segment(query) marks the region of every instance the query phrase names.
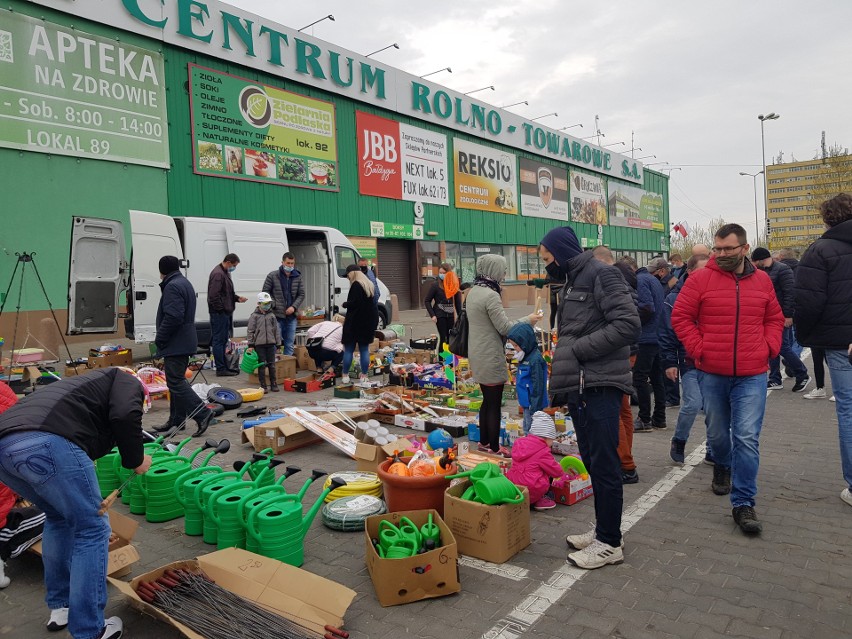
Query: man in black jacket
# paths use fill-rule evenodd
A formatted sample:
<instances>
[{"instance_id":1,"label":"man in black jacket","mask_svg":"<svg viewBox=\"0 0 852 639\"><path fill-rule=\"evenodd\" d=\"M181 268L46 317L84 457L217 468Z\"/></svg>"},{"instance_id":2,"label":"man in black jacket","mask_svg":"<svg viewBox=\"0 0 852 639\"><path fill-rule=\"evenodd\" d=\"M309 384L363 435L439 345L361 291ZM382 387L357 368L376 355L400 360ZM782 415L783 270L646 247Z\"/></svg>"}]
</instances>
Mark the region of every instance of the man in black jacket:
<instances>
[{"instance_id":1,"label":"man in black jacket","mask_svg":"<svg viewBox=\"0 0 852 639\"><path fill-rule=\"evenodd\" d=\"M795 298L795 324L800 342L806 346L824 348L834 394L839 428L840 453L843 476L846 486L841 493L841 499L852 507L852 312L852 200L852 196L843 192L819 206L821 213L828 230L806 250L796 271Z\"/></svg>"},{"instance_id":2,"label":"man in black jacket","mask_svg":"<svg viewBox=\"0 0 852 639\"><path fill-rule=\"evenodd\" d=\"M287 251L282 257L282 264L278 269L269 273L265 279L262 290L272 296L274 304L273 309L280 327L285 355L293 355L298 312L305 299L305 288L301 274L295 267L295 257L293 253Z\"/></svg>"},{"instance_id":3,"label":"man in black jacket","mask_svg":"<svg viewBox=\"0 0 852 639\"><path fill-rule=\"evenodd\" d=\"M213 268L209 276L207 294L208 307L211 323L211 348L216 366L216 376L236 376L240 372L231 370L227 366L225 355L225 348L232 334L233 318L236 303L246 302L247 298L236 295L231 275L241 260L235 253L228 253L220 264Z\"/></svg>"},{"instance_id":4,"label":"man in black jacket","mask_svg":"<svg viewBox=\"0 0 852 639\"><path fill-rule=\"evenodd\" d=\"M793 328L794 298L794 277L792 269L783 263L774 261L769 251L762 247L756 247L752 254L752 263L757 267L767 273L772 281L778 301L784 315L784 327L782 335L782 346L779 356L770 360L768 383L768 390L778 390L783 389L780 367L782 357L787 369L795 379L792 392L802 392L811 381L807 369L794 350Z\"/></svg>"},{"instance_id":5,"label":"man in black jacket","mask_svg":"<svg viewBox=\"0 0 852 639\"><path fill-rule=\"evenodd\" d=\"M559 339L553 360L550 384L551 406L568 406L577 435L581 455L591 477L595 499L596 527L587 533L567 536L566 541L578 551L568 554L568 561L582 568L591 569L623 562L621 527L623 496L621 464L618 452L619 434L619 414L624 394L632 392L629 358L630 345L638 339L641 328L638 312L624 279L617 269L595 259L591 251L583 252L573 230L567 226L549 231L541 241L539 253L549 275L565 280L557 320Z\"/></svg>"},{"instance_id":6,"label":"man in black jacket","mask_svg":"<svg viewBox=\"0 0 852 639\"><path fill-rule=\"evenodd\" d=\"M46 601L51 612L47 630L58 631L67 626L73 637L111 639L121 636L122 622L117 616L104 620L104 611L107 601L107 556L110 527L106 516L98 514L101 498L93 462L118 447L123 466L143 475L149 467L152 459L143 450L141 425L144 391L139 381L117 368L106 368L56 382L23 399L0 416L0 481L41 509L46 515L43 539L43 554Z\"/></svg>"},{"instance_id":7,"label":"man in black jacket","mask_svg":"<svg viewBox=\"0 0 852 639\"><path fill-rule=\"evenodd\" d=\"M179 271L179 259L173 256L163 256L159 262L161 296L156 317L156 336L157 356L164 359L164 370L170 397L170 416L168 422L154 430L164 432L180 427L190 416L197 422L198 428L194 436L199 436L207 429L213 416L186 380L185 375L190 356L197 352L197 335L195 327L196 295L193 286Z\"/></svg>"}]
</instances>

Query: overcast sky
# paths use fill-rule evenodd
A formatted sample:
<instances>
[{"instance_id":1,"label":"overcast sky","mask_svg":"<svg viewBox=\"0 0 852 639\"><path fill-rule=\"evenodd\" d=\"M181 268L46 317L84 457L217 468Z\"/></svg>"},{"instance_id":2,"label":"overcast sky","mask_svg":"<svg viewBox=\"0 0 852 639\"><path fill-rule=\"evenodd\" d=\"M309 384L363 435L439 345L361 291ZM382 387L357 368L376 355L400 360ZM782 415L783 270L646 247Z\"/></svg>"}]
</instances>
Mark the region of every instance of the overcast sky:
<instances>
[{"instance_id":1,"label":"overcast sky","mask_svg":"<svg viewBox=\"0 0 852 639\"><path fill-rule=\"evenodd\" d=\"M612 149L621 153L630 148L631 130L635 135L636 157L653 154L645 163L668 162L650 168L683 167L671 172L670 195L671 220L703 225L719 215L754 232L754 181L738 173L761 171L760 113L779 112L781 119L765 123L767 165L782 151L784 161L812 159L818 152L823 129L828 143L852 147L852 83L848 74L852 57L852 3L848 0L718 0L703 3L687 0L595 3L569 0L475 0L453 1L327 0L322 3L299 3L276 0L230 0L231 4L297 29L331 12L335 17L307 30L316 37L363 54L395 42L401 46L375 55L376 60L419 76L449 65L454 72L437 74L428 79L462 92L493 84L497 90L478 92L476 96L497 106L528 100L511 111L530 118L556 111L558 116L540 120L553 128L583 123L581 137L594 134L595 114L605 138L601 143L626 142ZM762 175L758 179L758 207L763 220Z\"/></svg>"}]
</instances>

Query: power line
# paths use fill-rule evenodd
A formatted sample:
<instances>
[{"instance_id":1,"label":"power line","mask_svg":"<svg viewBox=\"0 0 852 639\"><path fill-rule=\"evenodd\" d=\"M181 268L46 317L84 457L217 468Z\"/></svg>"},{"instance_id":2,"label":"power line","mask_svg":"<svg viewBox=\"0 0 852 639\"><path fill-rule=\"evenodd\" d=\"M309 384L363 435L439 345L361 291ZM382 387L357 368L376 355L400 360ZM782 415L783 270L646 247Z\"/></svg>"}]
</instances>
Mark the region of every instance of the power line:
<instances>
[{"instance_id":1,"label":"power line","mask_svg":"<svg viewBox=\"0 0 852 639\"><path fill-rule=\"evenodd\" d=\"M709 219L713 219L714 218L705 211L682 189L676 181L672 182L672 183L691 203Z\"/></svg>"}]
</instances>

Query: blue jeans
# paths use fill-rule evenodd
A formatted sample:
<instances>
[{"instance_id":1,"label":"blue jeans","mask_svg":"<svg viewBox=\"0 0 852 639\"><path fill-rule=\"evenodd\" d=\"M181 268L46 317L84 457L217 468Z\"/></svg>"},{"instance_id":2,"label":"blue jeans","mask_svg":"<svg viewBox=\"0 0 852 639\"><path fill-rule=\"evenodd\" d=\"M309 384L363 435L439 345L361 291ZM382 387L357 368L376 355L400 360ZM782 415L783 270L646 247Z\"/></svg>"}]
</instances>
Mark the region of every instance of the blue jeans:
<instances>
[{"instance_id":1,"label":"blue jeans","mask_svg":"<svg viewBox=\"0 0 852 639\"><path fill-rule=\"evenodd\" d=\"M618 454L619 432L619 418L624 392L611 386L586 389L583 403L576 392L568 395L567 405L576 431L579 451L592 481L596 521L596 539L615 547L620 546L623 499L623 484L620 458Z\"/></svg>"},{"instance_id":2,"label":"blue jeans","mask_svg":"<svg viewBox=\"0 0 852 639\"><path fill-rule=\"evenodd\" d=\"M687 441L689 437L695 419L699 414L703 406L703 399L698 379L698 371L694 368L681 374L680 378L682 387L681 402L674 434L674 439Z\"/></svg>"},{"instance_id":3,"label":"blue jeans","mask_svg":"<svg viewBox=\"0 0 852 639\"><path fill-rule=\"evenodd\" d=\"M841 463L843 475L848 487L852 491L852 365L848 360L847 350L832 350L825 350L834 396L836 400L836 411L838 419Z\"/></svg>"},{"instance_id":4,"label":"blue jeans","mask_svg":"<svg viewBox=\"0 0 852 639\"><path fill-rule=\"evenodd\" d=\"M793 332L792 335L792 348L793 352L798 356L796 357L801 357L801 352L802 354L803 349L802 345L798 343L796 334L795 327L791 327Z\"/></svg>"},{"instance_id":5,"label":"blue jeans","mask_svg":"<svg viewBox=\"0 0 852 639\"><path fill-rule=\"evenodd\" d=\"M8 435L0 439L0 481L44 511L46 517L43 539L43 556L46 603L50 609L69 607L69 631L75 639L91 639L99 637L104 627L104 611L107 601L107 585L108 543L110 528L107 515L98 515L101 497L93 463L82 449L58 435L36 431L27 431Z\"/></svg>"},{"instance_id":6,"label":"blue jeans","mask_svg":"<svg viewBox=\"0 0 852 639\"><path fill-rule=\"evenodd\" d=\"M782 344L779 356L770 360L769 383L780 384L782 381L780 367L780 359L783 358L786 366L793 374L797 382L803 381L808 375L807 367L801 362L793 347L793 334L792 327L785 327L782 333Z\"/></svg>"},{"instance_id":7,"label":"blue jeans","mask_svg":"<svg viewBox=\"0 0 852 639\"><path fill-rule=\"evenodd\" d=\"M366 375L369 373L370 365L370 355L369 348L370 344L358 344L361 374ZM342 369L343 375L349 375L353 360L356 343L344 344L343 362Z\"/></svg>"},{"instance_id":8,"label":"blue jeans","mask_svg":"<svg viewBox=\"0 0 852 639\"><path fill-rule=\"evenodd\" d=\"M284 354L291 356L294 354L294 343L297 324L297 318L295 314L282 318L278 318L278 322L282 337L282 342L284 350Z\"/></svg>"},{"instance_id":9,"label":"blue jeans","mask_svg":"<svg viewBox=\"0 0 852 639\"><path fill-rule=\"evenodd\" d=\"M757 489L757 476L759 465L759 439L765 411L767 379L767 374L735 377L717 375L698 371L698 379L704 402L708 431L708 439L716 465L731 468L732 482L731 503L734 508L741 506L754 506Z\"/></svg>"},{"instance_id":10,"label":"blue jeans","mask_svg":"<svg viewBox=\"0 0 852 639\"><path fill-rule=\"evenodd\" d=\"M211 334L211 348L215 363L217 372L224 372L228 370L225 357L225 348L231 335L232 327L232 315L224 313L211 313L210 315L212 336Z\"/></svg>"},{"instance_id":11,"label":"blue jeans","mask_svg":"<svg viewBox=\"0 0 852 639\"><path fill-rule=\"evenodd\" d=\"M528 407L523 407L523 422L522 420L523 430L525 435L529 433L532 423L532 419L533 411Z\"/></svg>"}]
</instances>

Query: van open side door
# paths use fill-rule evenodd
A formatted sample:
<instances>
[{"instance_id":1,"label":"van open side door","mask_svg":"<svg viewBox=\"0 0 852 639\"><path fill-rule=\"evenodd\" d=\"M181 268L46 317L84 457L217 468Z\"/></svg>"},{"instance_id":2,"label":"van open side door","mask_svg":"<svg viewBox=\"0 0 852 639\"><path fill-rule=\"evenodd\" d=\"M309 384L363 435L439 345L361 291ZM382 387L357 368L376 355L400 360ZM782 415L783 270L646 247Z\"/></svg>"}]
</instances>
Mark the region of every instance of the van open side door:
<instances>
[{"instance_id":1,"label":"van open side door","mask_svg":"<svg viewBox=\"0 0 852 639\"><path fill-rule=\"evenodd\" d=\"M73 217L72 225L69 271L68 316L67 334L98 333L115 333L118 327L119 305L120 294L126 289L129 271L126 254L123 225L119 221L95 218Z\"/></svg>"},{"instance_id":2,"label":"van open side door","mask_svg":"<svg viewBox=\"0 0 852 639\"><path fill-rule=\"evenodd\" d=\"M148 212L131 210L130 215L132 238L132 276L131 285L133 312L133 338L136 343L154 342L156 334L156 314L161 295L159 265L160 258L169 255L177 257L184 269L188 266L184 260L184 254L179 236L175 219L167 215Z\"/></svg>"}]
</instances>

